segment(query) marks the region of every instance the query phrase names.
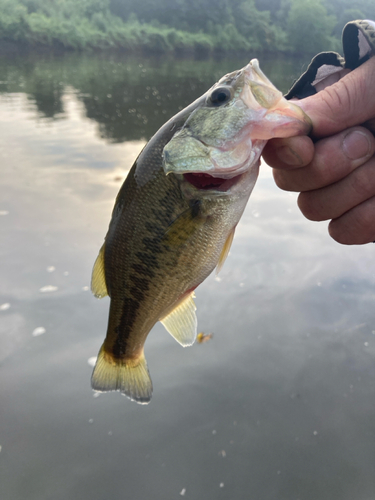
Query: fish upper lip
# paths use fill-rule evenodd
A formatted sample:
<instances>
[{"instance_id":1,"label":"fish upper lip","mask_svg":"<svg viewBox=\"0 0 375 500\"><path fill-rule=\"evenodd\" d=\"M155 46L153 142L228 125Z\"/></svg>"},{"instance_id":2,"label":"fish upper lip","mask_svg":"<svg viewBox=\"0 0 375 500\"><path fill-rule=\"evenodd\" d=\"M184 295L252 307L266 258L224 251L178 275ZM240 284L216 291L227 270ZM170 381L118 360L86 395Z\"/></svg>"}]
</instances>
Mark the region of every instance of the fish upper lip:
<instances>
[{"instance_id":1,"label":"fish upper lip","mask_svg":"<svg viewBox=\"0 0 375 500\"><path fill-rule=\"evenodd\" d=\"M250 153L245 160L235 166L231 168L221 169L216 164L215 160L212 160L212 169L203 171L198 170L194 171L194 170L184 172L180 172L171 170L174 174L206 174L214 178L218 178L230 180L231 179L239 176L251 169L258 159L258 157L255 157L245 170L243 170L244 166L249 162L252 150L253 152L254 147L252 147ZM212 147L200 138L196 140L198 140L205 146L208 148ZM216 148L224 152L228 150L222 147L218 147ZM255 143L253 141L253 146Z\"/></svg>"}]
</instances>

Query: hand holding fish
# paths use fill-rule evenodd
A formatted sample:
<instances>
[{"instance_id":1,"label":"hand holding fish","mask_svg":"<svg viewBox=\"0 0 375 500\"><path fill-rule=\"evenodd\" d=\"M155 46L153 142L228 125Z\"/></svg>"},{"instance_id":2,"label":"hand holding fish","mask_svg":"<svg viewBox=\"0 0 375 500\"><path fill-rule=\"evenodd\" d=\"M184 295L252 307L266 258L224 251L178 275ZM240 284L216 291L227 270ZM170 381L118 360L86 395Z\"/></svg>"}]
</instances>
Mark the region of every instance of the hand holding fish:
<instances>
[{"instance_id":1,"label":"hand holding fish","mask_svg":"<svg viewBox=\"0 0 375 500\"><path fill-rule=\"evenodd\" d=\"M371 131L375 132L375 56L336 82L310 97L301 100L297 103L311 118L313 125L312 135L316 142L305 136L271 140L266 145L263 156L268 164L274 168L274 176L276 183L281 189L301 192L298 199L299 208L308 219L316 221L330 220L329 229L330 236L341 244L364 244L375 240L375 139Z\"/></svg>"}]
</instances>

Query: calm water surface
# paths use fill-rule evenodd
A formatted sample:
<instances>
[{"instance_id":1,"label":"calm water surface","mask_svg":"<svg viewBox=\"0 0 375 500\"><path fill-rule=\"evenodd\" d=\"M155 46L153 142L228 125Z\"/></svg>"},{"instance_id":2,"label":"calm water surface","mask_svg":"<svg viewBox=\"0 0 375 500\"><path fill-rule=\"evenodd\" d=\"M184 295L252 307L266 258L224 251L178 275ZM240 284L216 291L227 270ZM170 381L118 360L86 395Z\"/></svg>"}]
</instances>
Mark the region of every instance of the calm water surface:
<instances>
[{"instance_id":1,"label":"calm water surface","mask_svg":"<svg viewBox=\"0 0 375 500\"><path fill-rule=\"evenodd\" d=\"M261 175L238 229L231 253L219 277L211 276L197 291L199 331L214 334L211 341L183 349L157 324L146 342L146 354L154 385L154 396L149 406L140 406L117 394L94 395L90 388L90 358L95 357L105 335L109 300L96 301L89 290L91 268L104 238L116 193L142 146L165 120L205 91L217 78L244 65L256 53L237 60L185 61L84 56L0 58L0 269L0 500L84 500L88 499L167 500L183 497L193 500L374 500L375 488L375 246L342 247L329 239L325 223L306 222L296 207L296 196L276 189L268 166L263 165ZM299 61L260 59L261 67L284 92L303 68Z\"/></svg>"}]
</instances>

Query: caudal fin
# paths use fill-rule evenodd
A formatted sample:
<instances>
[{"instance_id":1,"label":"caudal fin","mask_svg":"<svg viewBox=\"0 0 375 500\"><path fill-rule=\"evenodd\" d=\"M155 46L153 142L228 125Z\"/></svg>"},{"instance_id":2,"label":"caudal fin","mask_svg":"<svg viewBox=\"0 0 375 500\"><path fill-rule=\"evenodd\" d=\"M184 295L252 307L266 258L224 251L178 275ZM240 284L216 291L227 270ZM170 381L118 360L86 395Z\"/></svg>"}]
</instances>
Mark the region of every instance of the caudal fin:
<instances>
[{"instance_id":1,"label":"caudal fin","mask_svg":"<svg viewBox=\"0 0 375 500\"><path fill-rule=\"evenodd\" d=\"M143 354L136 360L119 360L112 357L111 354L107 353L102 346L99 352L96 364L91 379L91 385L94 390L102 392L113 391L118 391L140 404L148 404L152 396L153 388L147 365L146 360Z\"/></svg>"}]
</instances>

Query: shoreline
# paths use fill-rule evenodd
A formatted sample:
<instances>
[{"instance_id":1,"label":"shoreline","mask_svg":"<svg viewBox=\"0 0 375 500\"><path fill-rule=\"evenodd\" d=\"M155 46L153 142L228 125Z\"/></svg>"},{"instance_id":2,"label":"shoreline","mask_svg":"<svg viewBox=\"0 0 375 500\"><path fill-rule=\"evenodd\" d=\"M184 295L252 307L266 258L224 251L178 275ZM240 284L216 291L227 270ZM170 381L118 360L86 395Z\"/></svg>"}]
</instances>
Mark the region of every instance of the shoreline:
<instances>
[{"instance_id":1,"label":"shoreline","mask_svg":"<svg viewBox=\"0 0 375 500\"><path fill-rule=\"evenodd\" d=\"M294 58L303 56L307 57L315 55L314 52L308 53L288 50L262 49L258 47L240 48L228 50L223 50L220 46L207 49L200 46L193 47L175 48L164 50L142 46L127 47L123 46L90 46L83 48L78 48L68 47L57 41L52 44L18 42L11 40L0 40L0 56L27 55L35 53L48 55L81 54L101 54L106 55L108 54L147 57L171 57L192 58L198 60L208 59L213 57L218 60L233 56L247 55L250 53L255 53L264 56L277 54L281 56Z\"/></svg>"}]
</instances>

